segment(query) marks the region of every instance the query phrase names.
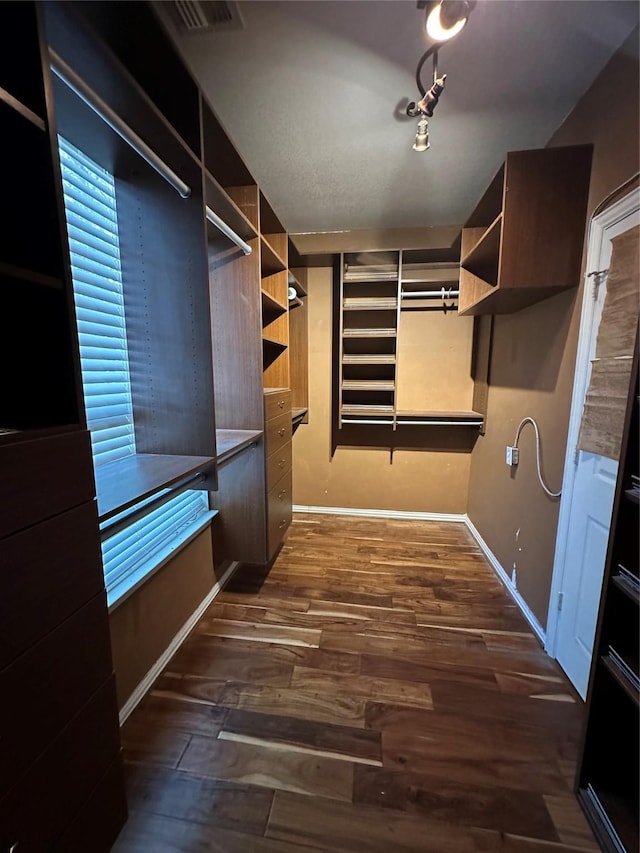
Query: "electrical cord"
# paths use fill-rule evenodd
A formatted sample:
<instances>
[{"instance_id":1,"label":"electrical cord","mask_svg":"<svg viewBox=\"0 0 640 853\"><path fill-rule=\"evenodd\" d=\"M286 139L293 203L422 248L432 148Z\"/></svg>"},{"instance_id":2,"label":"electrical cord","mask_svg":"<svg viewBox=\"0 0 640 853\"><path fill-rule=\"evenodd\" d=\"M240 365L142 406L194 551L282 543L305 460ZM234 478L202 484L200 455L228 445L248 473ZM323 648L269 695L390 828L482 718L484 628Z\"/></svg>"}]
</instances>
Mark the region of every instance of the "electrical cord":
<instances>
[{"instance_id":1,"label":"electrical cord","mask_svg":"<svg viewBox=\"0 0 640 853\"><path fill-rule=\"evenodd\" d=\"M530 417L524 417L520 423L517 429L513 447L517 448L520 435L522 429L526 423L531 423L535 431L536 443L536 463L537 473L540 484L545 492L551 497L560 497L562 492L562 488L558 492L554 492L548 488L543 479L541 468L541 446L539 430L536 421Z\"/></svg>"}]
</instances>

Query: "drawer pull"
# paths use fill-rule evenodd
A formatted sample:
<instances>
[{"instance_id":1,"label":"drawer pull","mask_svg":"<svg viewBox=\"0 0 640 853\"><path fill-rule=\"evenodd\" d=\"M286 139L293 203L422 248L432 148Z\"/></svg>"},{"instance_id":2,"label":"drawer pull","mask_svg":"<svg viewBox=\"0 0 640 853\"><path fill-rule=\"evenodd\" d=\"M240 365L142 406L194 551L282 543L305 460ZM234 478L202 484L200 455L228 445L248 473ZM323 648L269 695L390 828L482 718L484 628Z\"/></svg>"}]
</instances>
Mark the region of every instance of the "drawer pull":
<instances>
[{"instance_id":1,"label":"drawer pull","mask_svg":"<svg viewBox=\"0 0 640 853\"><path fill-rule=\"evenodd\" d=\"M282 437L283 436L284 436L286 432L286 428L285 427L281 427L278 431L278 435Z\"/></svg>"},{"instance_id":2,"label":"drawer pull","mask_svg":"<svg viewBox=\"0 0 640 853\"><path fill-rule=\"evenodd\" d=\"M286 525L286 521L284 518L279 524L279 529L283 529Z\"/></svg>"},{"instance_id":3,"label":"drawer pull","mask_svg":"<svg viewBox=\"0 0 640 853\"><path fill-rule=\"evenodd\" d=\"M280 491L278 495L278 498L281 499L286 495L286 489L284 489Z\"/></svg>"},{"instance_id":4,"label":"drawer pull","mask_svg":"<svg viewBox=\"0 0 640 853\"><path fill-rule=\"evenodd\" d=\"M285 404L285 400L281 400L277 402L280 409L284 408Z\"/></svg>"},{"instance_id":5,"label":"drawer pull","mask_svg":"<svg viewBox=\"0 0 640 853\"><path fill-rule=\"evenodd\" d=\"M283 459L279 460L278 465L279 468L283 468L286 463L286 459L285 458L281 458Z\"/></svg>"}]
</instances>

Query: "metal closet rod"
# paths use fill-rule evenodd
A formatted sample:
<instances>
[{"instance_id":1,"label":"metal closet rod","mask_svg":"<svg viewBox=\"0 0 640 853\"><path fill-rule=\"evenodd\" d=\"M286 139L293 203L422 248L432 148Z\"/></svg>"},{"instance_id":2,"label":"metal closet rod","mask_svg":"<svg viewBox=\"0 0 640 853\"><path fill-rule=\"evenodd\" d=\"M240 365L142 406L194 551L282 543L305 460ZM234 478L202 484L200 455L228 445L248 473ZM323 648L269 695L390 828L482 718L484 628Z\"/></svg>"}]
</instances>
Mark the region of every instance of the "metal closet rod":
<instances>
[{"instance_id":1,"label":"metal closet rod","mask_svg":"<svg viewBox=\"0 0 640 853\"><path fill-rule=\"evenodd\" d=\"M73 91L115 132L132 148L165 180L185 199L191 197L191 189L144 141L92 88L54 51L50 49L50 59L52 71ZM243 240L212 210L206 206L206 218L223 233L247 255L251 254L252 248Z\"/></svg>"},{"instance_id":2,"label":"metal closet rod","mask_svg":"<svg viewBox=\"0 0 640 853\"><path fill-rule=\"evenodd\" d=\"M55 51L50 50L51 70L73 91L110 127L174 188L182 198L189 198L191 194L191 189L117 114L86 83Z\"/></svg>"},{"instance_id":3,"label":"metal closet rod","mask_svg":"<svg viewBox=\"0 0 640 853\"><path fill-rule=\"evenodd\" d=\"M248 256L252 253L252 247L249 245L208 206L206 206L206 216L207 220L222 232L226 236Z\"/></svg>"},{"instance_id":4,"label":"metal closet rod","mask_svg":"<svg viewBox=\"0 0 640 853\"><path fill-rule=\"evenodd\" d=\"M440 290L418 291L409 291L401 290L401 298L440 298L444 299L457 298L459 297L459 289L441 288Z\"/></svg>"},{"instance_id":5,"label":"metal closet rod","mask_svg":"<svg viewBox=\"0 0 640 853\"><path fill-rule=\"evenodd\" d=\"M104 522L100 529L100 536L102 543L139 519L145 516L187 490L191 489L205 481L205 473L198 473L189 477L185 480L154 498L146 501L141 507L134 509L125 516L116 520Z\"/></svg>"}]
</instances>

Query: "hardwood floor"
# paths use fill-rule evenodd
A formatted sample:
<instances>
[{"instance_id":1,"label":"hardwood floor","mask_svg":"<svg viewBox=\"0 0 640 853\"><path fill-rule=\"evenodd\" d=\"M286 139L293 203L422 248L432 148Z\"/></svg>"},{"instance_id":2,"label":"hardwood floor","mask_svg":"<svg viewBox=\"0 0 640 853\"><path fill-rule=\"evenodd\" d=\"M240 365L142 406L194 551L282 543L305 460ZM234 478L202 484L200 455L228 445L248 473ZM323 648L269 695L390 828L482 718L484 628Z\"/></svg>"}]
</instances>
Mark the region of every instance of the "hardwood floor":
<instances>
[{"instance_id":1,"label":"hardwood floor","mask_svg":"<svg viewBox=\"0 0 640 853\"><path fill-rule=\"evenodd\" d=\"M572 853L598 850L571 790L583 709L559 668L544 652L463 525L297 514L282 551L269 572L241 571L217 599L124 727L123 736L131 817L114 849L118 853L286 853L318 851L350 853Z\"/></svg>"}]
</instances>

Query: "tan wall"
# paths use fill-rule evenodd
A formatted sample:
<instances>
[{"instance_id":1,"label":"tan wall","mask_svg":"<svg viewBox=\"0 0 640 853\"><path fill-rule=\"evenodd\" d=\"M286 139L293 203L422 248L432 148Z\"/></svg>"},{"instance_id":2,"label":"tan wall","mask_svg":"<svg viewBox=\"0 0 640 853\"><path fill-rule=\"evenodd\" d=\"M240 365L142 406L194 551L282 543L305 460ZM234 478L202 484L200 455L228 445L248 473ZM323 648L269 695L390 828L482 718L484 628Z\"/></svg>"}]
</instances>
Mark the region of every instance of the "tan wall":
<instances>
[{"instance_id":1,"label":"tan wall","mask_svg":"<svg viewBox=\"0 0 640 853\"><path fill-rule=\"evenodd\" d=\"M450 513L464 513L466 508L470 458L469 448L464 452L395 449L392 456L388 448L338 446L332 459L331 422L332 418L332 273L330 269L311 269L308 277L310 409L309 423L298 428L293 440L294 457L293 490L294 503L304 505ZM443 322L455 324L464 346L468 346L467 366L470 361L470 325L467 318L439 317ZM461 395L466 401L469 396L469 379L461 376L461 381L468 386ZM459 363L455 369L462 373Z\"/></svg>"},{"instance_id":2,"label":"tan wall","mask_svg":"<svg viewBox=\"0 0 640 853\"><path fill-rule=\"evenodd\" d=\"M520 464L513 478L504 461L506 445L513 442L515 430L522 417L531 416L537 420L542 436L544 473L553 491L561 486L573 380L582 293L581 289L556 296L514 315L496 317L486 435L478 441L473 451L469 495L469 516L506 571L517 565L517 588L542 625L546 625L559 506L559 501L548 498L537 483L533 433L527 425L520 440ZM637 29L594 83L550 141L549 145L595 144L589 199L589 214L614 189L638 171L638 34Z\"/></svg>"},{"instance_id":3,"label":"tan wall","mask_svg":"<svg viewBox=\"0 0 640 853\"><path fill-rule=\"evenodd\" d=\"M211 531L207 528L110 614L110 632L119 707L121 709L143 678L165 651L173 638L197 609L214 585Z\"/></svg>"}]
</instances>

